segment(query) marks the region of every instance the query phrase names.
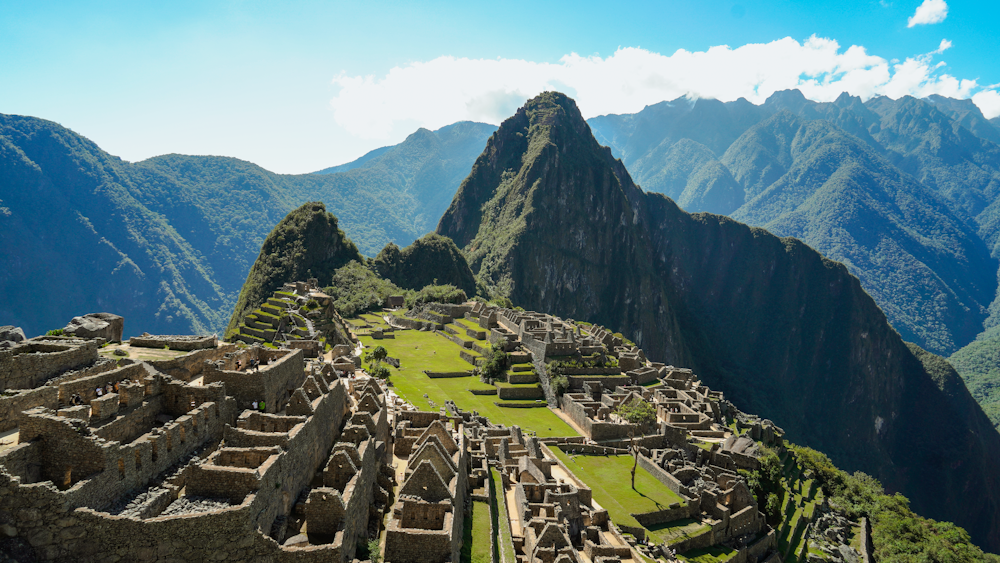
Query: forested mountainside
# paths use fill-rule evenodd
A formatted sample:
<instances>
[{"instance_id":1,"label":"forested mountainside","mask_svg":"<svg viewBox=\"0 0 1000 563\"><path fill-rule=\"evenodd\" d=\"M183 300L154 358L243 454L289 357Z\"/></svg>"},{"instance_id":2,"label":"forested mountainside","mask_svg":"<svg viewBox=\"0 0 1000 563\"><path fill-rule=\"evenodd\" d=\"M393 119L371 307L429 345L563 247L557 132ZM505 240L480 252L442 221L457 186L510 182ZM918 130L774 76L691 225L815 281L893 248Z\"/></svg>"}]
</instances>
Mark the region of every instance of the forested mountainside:
<instances>
[{"instance_id":1,"label":"forested mountainside","mask_svg":"<svg viewBox=\"0 0 1000 563\"><path fill-rule=\"evenodd\" d=\"M1000 437L957 375L936 356L906 345L846 266L827 259L795 238L780 238L722 216L686 213L661 194L643 192L608 148L600 146L570 98L548 92L527 103L492 136L437 228L464 249L481 282L526 308L598 322L630 335L653 359L694 368L712 388L721 389L741 407L780 422L792 440L822 450L844 469L867 471L910 497L917 511L966 526L980 545L1000 549L1000 477L993 468L1000 459ZM703 140L723 144L729 137L703 136ZM733 141L743 133L728 132Z\"/></svg>"},{"instance_id":2,"label":"forested mountainside","mask_svg":"<svg viewBox=\"0 0 1000 563\"><path fill-rule=\"evenodd\" d=\"M427 285L449 284L465 291L467 296L474 296L476 292L476 280L461 250L449 239L435 233L429 233L401 250L397 245L390 243L375 257L372 264L374 271L397 286L404 289L419 290Z\"/></svg>"},{"instance_id":3,"label":"forested mountainside","mask_svg":"<svg viewBox=\"0 0 1000 563\"><path fill-rule=\"evenodd\" d=\"M107 309L126 317L126 335L144 331L159 333L221 332L266 236L285 215L306 201L322 200L334 210L363 253L373 256L388 242L406 245L432 229L495 126L462 122L432 132L420 129L399 145L382 148L327 174L279 175L235 158L167 155L132 164L107 154L87 139L55 123L31 117L0 115L0 239L4 244L0 257L8 267L0 271L0 291L20 297L0 303L0 322L21 326L30 335L63 326L72 316Z\"/></svg>"},{"instance_id":4,"label":"forested mountainside","mask_svg":"<svg viewBox=\"0 0 1000 563\"><path fill-rule=\"evenodd\" d=\"M950 354L973 340L982 330L997 323L990 315L997 291L997 246L1000 182L1000 132L971 101L940 97L861 100L844 94L831 103L810 102L797 90L777 92L763 104L684 98L651 106L636 114L597 117L588 121L596 137L620 158L642 188L668 195L688 212L705 211L726 214L750 225L760 226L777 235L798 237L830 258L843 262L859 279L903 337L937 353Z\"/></svg>"},{"instance_id":5,"label":"forested mountainside","mask_svg":"<svg viewBox=\"0 0 1000 563\"><path fill-rule=\"evenodd\" d=\"M236 331L247 315L263 303L288 280L307 280L311 278L330 280L337 269L352 261L359 261L363 259L354 243L338 227L338 219L320 202L309 202L294 210L281 220L266 238L242 288L226 330L227 336Z\"/></svg>"}]
</instances>

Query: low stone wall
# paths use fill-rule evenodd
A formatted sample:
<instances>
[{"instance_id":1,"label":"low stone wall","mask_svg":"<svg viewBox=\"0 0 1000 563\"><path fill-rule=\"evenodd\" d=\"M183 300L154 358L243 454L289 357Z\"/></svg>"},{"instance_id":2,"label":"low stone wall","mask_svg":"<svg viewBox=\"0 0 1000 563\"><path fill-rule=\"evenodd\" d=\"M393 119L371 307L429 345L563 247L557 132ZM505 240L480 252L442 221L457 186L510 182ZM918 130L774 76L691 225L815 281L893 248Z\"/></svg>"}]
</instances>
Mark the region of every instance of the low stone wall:
<instances>
[{"instance_id":1,"label":"low stone wall","mask_svg":"<svg viewBox=\"0 0 1000 563\"><path fill-rule=\"evenodd\" d=\"M582 376L568 375L567 378L571 389L578 389L582 388L585 382L598 382L605 388L611 390L619 386L627 386L631 385L631 378L622 375L590 376Z\"/></svg>"},{"instance_id":2,"label":"low stone wall","mask_svg":"<svg viewBox=\"0 0 1000 563\"><path fill-rule=\"evenodd\" d=\"M678 480L662 468L658 466L649 458L641 454L638 459L640 467L644 469L665 486L674 493L679 495L686 500L692 498L690 491Z\"/></svg>"},{"instance_id":3,"label":"low stone wall","mask_svg":"<svg viewBox=\"0 0 1000 563\"><path fill-rule=\"evenodd\" d=\"M444 328L444 326L438 323L420 319L415 319L404 317L392 317L393 324L403 328L417 330L427 330L425 331L439 330Z\"/></svg>"},{"instance_id":4,"label":"low stone wall","mask_svg":"<svg viewBox=\"0 0 1000 563\"><path fill-rule=\"evenodd\" d=\"M548 408L546 403L542 402L532 403L508 403L494 402L495 405L502 408Z\"/></svg>"},{"instance_id":5,"label":"low stone wall","mask_svg":"<svg viewBox=\"0 0 1000 563\"><path fill-rule=\"evenodd\" d=\"M508 383L515 384L519 384L534 383L539 381L538 375L533 372L510 372L507 377Z\"/></svg>"},{"instance_id":6,"label":"low stone wall","mask_svg":"<svg viewBox=\"0 0 1000 563\"><path fill-rule=\"evenodd\" d=\"M458 345L466 349L470 349L472 344L470 341L467 341L460 338L447 332L438 330L437 333L438 334Z\"/></svg>"},{"instance_id":7,"label":"low stone wall","mask_svg":"<svg viewBox=\"0 0 1000 563\"><path fill-rule=\"evenodd\" d=\"M476 360L480 358L480 357L474 354L467 350L463 349L464 350L460 350L459 355L463 360L476 367Z\"/></svg>"},{"instance_id":8,"label":"low stone wall","mask_svg":"<svg viewBox=\"0 0 1000 563\"><path fill-rule=\"evenodd\" d=\"M41 406L54 410L58 409L58 388L54 386L43 386L35 389L15 391L10 391L0 394L0 433L18 427L18 419L22 411Z\"/></svg>"},{"instance_id":9,"label":"low stone wall","mask_svg":"<svg viewBox=\"0 0 1000 563\"><path fill-rule=\"evenodd\" d=\"M215 348L194 351L172 359L150 361L146 362L159 371L186 382L198 377L202 373L206 361L217 361L223 359L226 353L233 352L237 349L235 345L230 343L223 343Z\"/></svg>"},{"instance_id":10,"label":"low stone wall","mask_svg":"<svg viewBox=\"0 0 1000 563\"><path fill-rule=\"evenodd\" d=\"M498 393L496 387L493 387L488 389L469 389L469 392L475 395L497 395Z\"/></svg>"},{"instance_id":11,"label":"low stone wall","mask_svg":"<svg viewBox=\"0 0 1000 563\"><path fill-rule=\"evenodd\" d=\"M560 369L563 374L568 376L572 375L577 376L595 375L602 376L617 376L621 375L621 370L617 367L603 367L579 368L565 367Z\"/></svg>"},{"instance_id":12,"label":"low stone wall","mask_svg":"<svg viewBox=\"0 0 1000 563\"><path fill-rule=\"evenodd\" d=\"M527 386L498 386L498 397L503 400L523 400L544 399L544 393L539 385L531 385Z\"/></svg>"},{"instance_id":13,"label":"low stone wall","mask_svg":"<svg viewBox=\"0 0 1000 563\"><path fill-rule=\"evenodd\" d=\"M468 377L472 376L472 371L458 372L438 372L424 371L428 378L449 378Z\"/></svg>"},{"instance_id":14,"label":"low stone wall","mask_svg":"<svg viewBox=\"0 0 1000 563\"><path fill-rule=\"evenodd\" d=\"M685 503L673 503L669 508L657 511L645 513L635 513L630 515L643 526L649 528L649 527L671 522L682 519L696 517L699 511L697 505Z\"/></svg>"},{"instance_id":15,"label":"low stone wall","mask_svg":"<svg viewBox=\"0 0 1000 563\"><path fill-rule=\"evenodd\" d=\"M0 391L11 389L32 389L65 372L95 363L98 358L98 350L101 340L77 341L72 344L49 340L39 341L32 339L8 350L0 350Z\"/></svg>"},{"instance_id":16,"label":"low stone wall","mask_svg":"<svg viewBox=\"0 0 1000 563\"><path fill-rule=\"evenodd\" d=\"M142 335L144 336L132 337L128 340L131 347L161 348L168 347L174 350L191 351L203 349L214 348L218 345L218 338L214 335L188 336L182 335Z\"/></svg>"}]
</instances>

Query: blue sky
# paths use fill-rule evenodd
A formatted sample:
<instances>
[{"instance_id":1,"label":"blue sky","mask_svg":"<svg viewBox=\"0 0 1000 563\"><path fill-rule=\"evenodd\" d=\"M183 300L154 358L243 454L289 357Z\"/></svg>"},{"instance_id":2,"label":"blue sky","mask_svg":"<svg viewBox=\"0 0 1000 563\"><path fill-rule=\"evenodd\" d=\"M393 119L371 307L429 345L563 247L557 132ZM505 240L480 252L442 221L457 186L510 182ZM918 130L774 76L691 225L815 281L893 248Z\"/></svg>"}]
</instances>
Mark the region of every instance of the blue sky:
<instances>
[{"instance_id":1,"label":"blue sky","mask_svg":"<svg viewBox=\"0 0 1000 563\"><path fill-rule=\"evenodd\" d=\"M465 118L497 123L530 96L554 87L576 97L585 116L638 111L646 104L687 94L759 102L776 89L799 86L812 99L831 99L843 89L862 97L939 94L973 98L988 116L1000 114L1000 68L992 59L1000 50L1000 8L997 3L936 0L825 2L790 0L683 0L651 2L227 2L2 2L0 10L0 113L31 115L56 121L94 140L108 152L134 161L169 152L236 156L277 172L302 173L349 161L374 148L399 142L419 126L434 128Z\"/></svg>"}]
</instances>

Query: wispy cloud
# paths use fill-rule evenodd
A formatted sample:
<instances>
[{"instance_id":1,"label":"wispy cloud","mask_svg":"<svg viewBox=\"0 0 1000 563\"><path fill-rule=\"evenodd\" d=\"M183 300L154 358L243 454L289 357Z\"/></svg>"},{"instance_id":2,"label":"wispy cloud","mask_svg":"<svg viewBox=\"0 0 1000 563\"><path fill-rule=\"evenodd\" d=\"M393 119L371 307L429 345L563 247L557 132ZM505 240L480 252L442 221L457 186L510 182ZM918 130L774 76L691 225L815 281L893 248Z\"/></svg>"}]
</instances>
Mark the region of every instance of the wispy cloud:
<instances>
[{"instance_id":1,"label":"wispy cloud","mask_svg":"<svg viewBox=\"0 0 1000 563\"><path fill-rule=\"evenodd\" d=\"M447 56L394 68L382 77L338 75L333 81L341 90L331 101L337 123L353 135L370 139L388 139L397 128L411 130L416 126L435 128L465 119L498 124L527 99L547 90L559 90L574 97L585 117L614 113L634 113L649 105L686 95L731 101L742 97L759 104L776 91L798 87L811 100L832 101L843 91L867 99L877 95L922 97L933 94L965 99L977 92L976 102L990 118L1000 113L991 96L974 80L962 80L943 72L944 63L933 60L952 45L944 39L937 50L898 61L871 55L861 45L842 49L835 40L813 36L801 43L791 38L733 48L724 45L697 52L680 50L668 56L637 48L622 48L606 58L569 54L552 64L513 59L472 59Z\"/></svg>"},{"instance_id":2,"label":"wispy cloud","mask_svg":"<svg viewBox=\"0 0 1000 563\"><path fill-rule=\"evenodd\" d=\"M934 24L942 22L946 19L948 12L948 6L944 0L924 0L922 4L918 6L913 16L908 19L908 27L911 28L917 25L921 25Z\"/></svg>"}]
</instances>

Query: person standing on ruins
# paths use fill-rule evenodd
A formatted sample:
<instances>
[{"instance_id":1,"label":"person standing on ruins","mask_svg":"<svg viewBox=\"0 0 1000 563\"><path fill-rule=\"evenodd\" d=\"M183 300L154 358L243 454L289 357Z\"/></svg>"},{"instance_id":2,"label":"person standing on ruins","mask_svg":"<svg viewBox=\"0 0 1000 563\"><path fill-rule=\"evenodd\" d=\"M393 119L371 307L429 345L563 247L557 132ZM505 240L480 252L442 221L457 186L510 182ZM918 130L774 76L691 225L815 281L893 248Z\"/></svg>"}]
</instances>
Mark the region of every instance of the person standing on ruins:
<instances>
[{"instance_id":1,"label":"person standing on ruins","mask_svg":"<svg viewBox=\"0 0 1000 563\"><path fill-rule=\"evenodd\" d=\"M265 409L265 403L262 399L259 403L259 409L262 413L266 412Z\"/></svg>"}]
</instances>

